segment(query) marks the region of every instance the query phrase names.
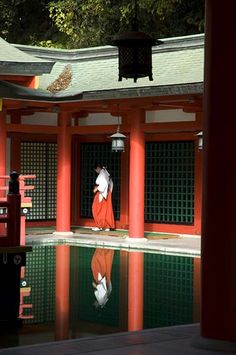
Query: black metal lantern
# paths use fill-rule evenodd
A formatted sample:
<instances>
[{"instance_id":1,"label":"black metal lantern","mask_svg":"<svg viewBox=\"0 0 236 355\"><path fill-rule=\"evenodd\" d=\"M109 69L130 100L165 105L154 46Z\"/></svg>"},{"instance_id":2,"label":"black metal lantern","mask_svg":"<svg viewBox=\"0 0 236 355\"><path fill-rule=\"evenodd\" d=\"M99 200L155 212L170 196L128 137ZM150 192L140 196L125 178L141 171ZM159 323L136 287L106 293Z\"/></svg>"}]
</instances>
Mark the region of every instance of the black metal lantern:
<instances>
[{"instance_id":1,"label":"black metal lantern","mask_svg":"<svg viewBox=\"0 0 236 355\"><path fill-rule=\"evenodd\" d=\"M158 40L155 40L147 34L143 32L138 31L137 8L137 1L135 1L135 16L133 22L133 30L128 32L123 33L115 37L111 44L118 47L119 54L119 81L122 81L122 78L133 78L136 83L138 78L142 78L148 76L150 81L154 80L153 79L152 68L152 46L161 44L162 42Z\"/></svg>"}]
</instances>

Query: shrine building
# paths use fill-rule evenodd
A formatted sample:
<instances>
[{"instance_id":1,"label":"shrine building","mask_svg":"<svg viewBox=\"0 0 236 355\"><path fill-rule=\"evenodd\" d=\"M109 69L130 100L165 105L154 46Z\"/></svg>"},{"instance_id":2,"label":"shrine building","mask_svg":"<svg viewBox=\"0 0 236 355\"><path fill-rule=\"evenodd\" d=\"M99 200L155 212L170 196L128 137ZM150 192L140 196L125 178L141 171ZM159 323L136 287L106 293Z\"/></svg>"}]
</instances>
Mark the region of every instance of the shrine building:
<instances>
[{"instance_id":1,"label":"shrine building","mask_svg":"<svg viewBox=\"0 0 236 355\"><path fill-rule=\"evenodd\" d=\"M44 48L31 46L10 44L0 38L0 175L7 175L14 169L21 174L35 174L35 190L31 192L33 207L27 217L27 226L55 226L57 234L71 233L72 226L94 227L91 209L95 179L94 164L100 162L107 167L114 181L113 205L117 229L127 229L130 238L144 238L144 231L201 235L202 153L199 144L199 134L202 130L203 69L204 65L204 34L163 39L163 44L153 47L152 61L154 81L143 78L134 83L131 79L118 82L118 64L117 49L109 46L71 50ZM115 152L111 150L111 135L116 132L118 125L121 133L125 135L125 152ZM6 184L1 179L0 184Z\"/></svg>"}]
</instances>

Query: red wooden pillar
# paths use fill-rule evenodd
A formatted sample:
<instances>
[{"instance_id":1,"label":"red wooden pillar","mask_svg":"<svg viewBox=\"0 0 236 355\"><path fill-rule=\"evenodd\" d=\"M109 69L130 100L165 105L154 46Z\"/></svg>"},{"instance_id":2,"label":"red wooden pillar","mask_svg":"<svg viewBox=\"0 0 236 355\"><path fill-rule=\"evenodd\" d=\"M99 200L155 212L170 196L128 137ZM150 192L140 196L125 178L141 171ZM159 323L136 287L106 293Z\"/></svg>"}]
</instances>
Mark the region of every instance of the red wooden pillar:
<instances>
[{"instance_id":1,"label":"red wooden pillar","mask_svg":"<svg viewBox=\"0 0 236 355\"><path fill-rule=\"evenodd\" d=\"M55 327L56 325L55 332L55 339L58 340L68 339L69 335L69 303L70 271L70 246L66 245L56 246L56 314Z\"/></svg>"},{"instance_id":2,"label":"red wooden pillar","mask_svg":"<svg viewBox=\"0 0 236 355\"><path fill-rule=\"evenodd\" d=\"M70 113L64 112L59 114L59 120L60 132L58 135L58 160L57 183L57 202L56 225L56 234L71 234L70 230L71 222L71 135L68 129L70 125L70 120L71 118Z\"/></svg>"},{"instance_id":3,"label":"red wooden pillar","mask_svg":"<svg viewBox=\"0 0 236 355\"><path fill-rule=\"evenodd\" d=\"M21 137L19 136L14 136L12 137L11 138L11 148L10 166L11 171L15 170L16 171L20 173L21 171ZM11 123L16 124L20 124L21 122L21 117L20 112L17 111L11 114Z\"/></svg>"},{"instance_id":4,"label":"red wooden pillar","mask_svg":"<svg viewBox=\"0 0 236 355\"><path fill-rule=\"evenodd\" d=\"M133 110L130 119L131 126L130 135L130 167L129 190L129 238L144 238L144 188L145 166L145 141L144 134L142 130L142 124L145 120L145 110Z\"/></svg>"},{"instance_id":5,"label":"red wooden pillar","mask_svg":"<svg viewBox=\"0 0 236 355\"><path fill-rule=\"evenodd\" d=\"M236 140L235 93L236 71L235 65L236 57L232 50L236 35L235 19L236 7L236 1L226 1L222 9L222 3L214 0L206 0L205 71L204 110L204 123L203 127L204 137L203 160L203 207L202 230L202 301L201 324L201 335L207 339L223 340L228 346L230 340L234 345L234 351L236 347L236 248L236 229L235 216L236 194L236 166L235 162L236 150Z\"/></svg>"},{"instance_id":6,"label":"red wooden pillar","mask_svg":"<svg viewBox=\"0 0 236 355\"><path fill-rule=\"evenodd\" d=\"M141 252L129 252L128 271L128 331L137 331L143 329L143 285L144 279L143 281L144 273L144 254Z\"/></svg>"},{"instance_id":7,"label":"red wooden pillar","mask_svg":"<svg viewBox=\"0 0 236 355\"><path fill-rule=\"evenodd\" d=\"M6 127L6 116L4 111L0 111L0 175L6 175L6 140L7 136ZM0 226L0 235L4 235L5 233L6 228L5 228L4 224L1 223ZM0 186L5 186L5 179L0 179ZM0 199L6 195L5 192L0 190Z\"/></svg>"},{"instance_id":8,"label":"red wooden pillar","mask_svg":"<svg viewBox=\"0 0 236 355\"><path fill-rule=\"evenodd\" d=\"M195 140L195 179L194 200L194 218L195 230L195 234L200 235L201 235L201 222L202 202L202 154L203 156L202 151L198 149L198 138L196 135ZM197 115L203 114L201 113L197 113Z\"/></svg>"},{"instance_id":9,"label":"red wooden pillar","mask_svg":"<svg viewBox=\"0 0 236 355\"><path fill-rule=\"evenodd\" d=\"M6 129L6 117L4 112L2 111L0 111L0 175L6 175L6 140L7 136ZM1 186L5 186L5 181L4 179L0 179L0 184ZM5 192L4 191L0 191L0 195L1 197L5 196Z\"/></svg>"},{"instance_id":10,"label":"red wooden pillar","mask_svg":"<svg viewBox=\"0 0 236 355\"><path fill-rule=\"evenodd\" d=\"M126 143L125 151L121 155L121 174L120 195L121 196L120 203L120 227L118 228L124 229L128 229L129 223L129 182L128 184L129 178L129 153L127 145L127 140Z\"/></svg>"}]
</instances>

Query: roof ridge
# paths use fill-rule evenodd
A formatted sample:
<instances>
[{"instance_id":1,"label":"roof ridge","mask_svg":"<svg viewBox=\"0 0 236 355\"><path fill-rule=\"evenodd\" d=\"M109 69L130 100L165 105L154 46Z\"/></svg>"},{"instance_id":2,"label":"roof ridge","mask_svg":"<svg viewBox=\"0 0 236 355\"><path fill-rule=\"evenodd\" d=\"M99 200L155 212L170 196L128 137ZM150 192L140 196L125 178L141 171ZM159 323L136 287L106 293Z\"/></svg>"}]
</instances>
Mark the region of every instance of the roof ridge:
<instances>
[{"instance_id":1,"label":"roof ridge","mask_svg":"<svg viewBox=\"0 0 236 355\"><path fill-rule=\"evenodd\" d=\"M17 48L24 52L36 57L60 62L77 62L91 60L96 60L108 58L117 57L118 51L116 47L110 46L102 46L85 48L75 49L64 49L41 47L24 45L12 44ZM204 34L197 34L193 35L166 38L160 39L163 43L157 46L153 46L153 53L159 53L169 51L169 52L174 51L190 49L196 49L200 47L204 48Z\"/></svg>"}]
</instances>

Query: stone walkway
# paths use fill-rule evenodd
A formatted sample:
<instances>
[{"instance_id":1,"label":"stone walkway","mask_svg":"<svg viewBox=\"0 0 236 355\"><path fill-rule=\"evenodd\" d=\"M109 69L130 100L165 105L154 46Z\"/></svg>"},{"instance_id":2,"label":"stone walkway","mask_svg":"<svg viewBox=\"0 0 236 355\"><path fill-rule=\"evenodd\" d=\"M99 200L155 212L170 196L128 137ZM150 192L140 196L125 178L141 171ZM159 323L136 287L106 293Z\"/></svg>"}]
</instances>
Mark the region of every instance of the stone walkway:
<instances>
[{"instance_id":1,"label":"stone walkway","mask_svg":"<svg viewBox=\"0 0 236 355\"><path fill-rule=\"evenodd\" d=\"M116 234L113 232L97 232L91 233L91 229L85 229L77 230L71 235L58 235L51 232L47 234L47 231L38 233L28 230L26 240L28 245L45 244L49 245L60 244L66 244L91 247L104 247L108 248L129 250L162 253L175 254L187 256L200 256L200 236L192 236L176 234L151 233L145 238L138 239L129 238L126 231L120 231Z\"/></svg>"},{"instance_id":2,"label":"stone walkway","mask_svg":"<svg viewBox=\"0 0 236 355\"><path fill-rule=\"evenodd\" d=\"M168 327L156 329L145 330L137 332L131 332L121 333L104 336L100 336L47 343L31 346L27 346L14 348L0 349L0 354L9 355L77 355L81 354L100 355L186 355L214 355L225 354L225 350L229 354L235 354L234 344L226 344L222 342L215 344L203 341L199 337L199 325L192 325ZM217 347L217 351L204 349L203 346L207 348L211 347L212 345Z\"/></svg>"}]
</instances>

